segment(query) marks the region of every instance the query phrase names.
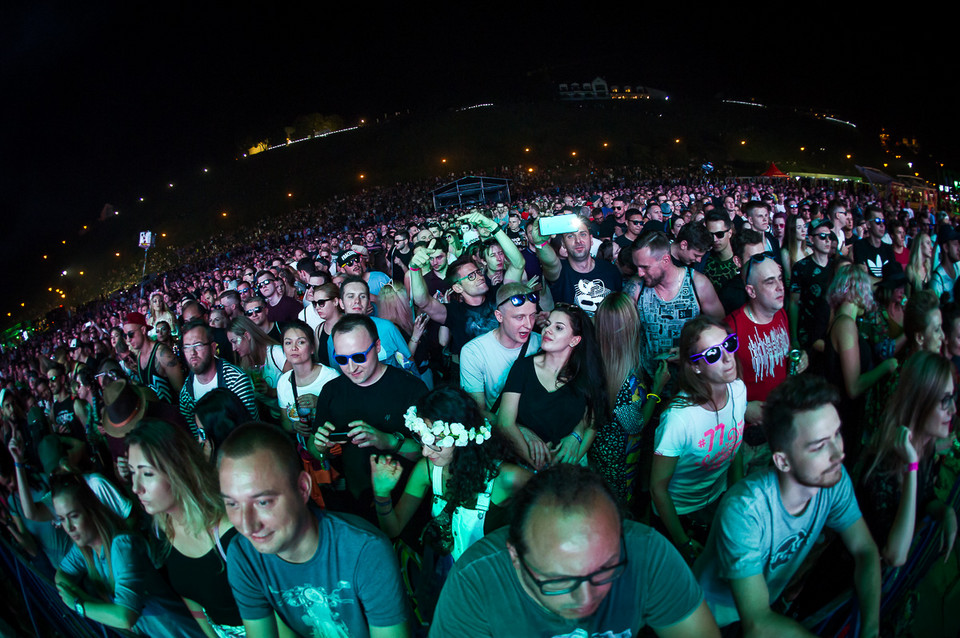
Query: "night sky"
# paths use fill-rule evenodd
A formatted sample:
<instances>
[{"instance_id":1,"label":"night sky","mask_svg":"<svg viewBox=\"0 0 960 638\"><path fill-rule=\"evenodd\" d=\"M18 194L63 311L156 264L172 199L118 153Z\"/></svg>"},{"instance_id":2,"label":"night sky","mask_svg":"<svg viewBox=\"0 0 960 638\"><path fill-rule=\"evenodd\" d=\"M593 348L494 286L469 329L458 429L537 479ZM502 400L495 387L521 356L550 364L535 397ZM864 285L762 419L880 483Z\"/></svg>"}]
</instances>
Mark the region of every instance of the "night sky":
<instances>
[{"instance_id":1,"label":"night sky","mask_svg":"<svg viewBox=\"0 0 960 638\"><path fill-rule=\"evenodd\" d=\"M611 83L649 85L680 95L750 97L774 103L828 108L867 125L894 127L894 132L915 135L932 150L957 156L958 127L953 121L956 56L948 50L947 17L927 13L915 26L907 19L804 6L710 10L699 16L688 6L676 11L643 7L632 13L603 12L584 2L574 10L538 3L536 8L517 9L524 4L456 6L440 11L313 2L312 9L272 4L258 11L167 3L73 3L23 2L0 9L0 80L4 89L2 111L4 233L0 245L3 265L26 264L63 237L75 236L80 225L94 221L107 201L121 206L137 193L159 188L172 176L232 158L241 140L275 133L302 113L340 114L348 122L382 112L503 100L530 95L548 82L581 81L601 75Z\"/></svg>"}]
</instances>

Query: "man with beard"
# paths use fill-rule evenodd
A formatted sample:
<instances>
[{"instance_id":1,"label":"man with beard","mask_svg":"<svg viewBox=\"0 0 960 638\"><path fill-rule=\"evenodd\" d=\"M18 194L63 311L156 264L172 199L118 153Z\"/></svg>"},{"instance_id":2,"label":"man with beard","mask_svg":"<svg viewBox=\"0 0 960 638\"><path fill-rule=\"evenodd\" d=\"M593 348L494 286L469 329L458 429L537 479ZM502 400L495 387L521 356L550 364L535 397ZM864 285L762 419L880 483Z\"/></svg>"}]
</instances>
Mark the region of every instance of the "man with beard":
<instances>
[{"instance_id":1,"label":"man with beard","mask_svg":"<svg viewBox=\"0 0 960 638\"><path fill-rule=\"evenodd\" d=\"M644 327L641 343L641 361L646 371L652 378L658 364L657 357L668 355L671 350L679 346L679 337L684 323L702 313L720 320L726 315L710 280L706 276L690 268L677 265L671 257L669 238L662 232L643 233L633 245L633 261L643 282L643 287L639 294L637 308L641 323Z\"/></svg>"},{"instance_id":2,"label":"man with beard","mask_svg":"<svg viewBox=\"0 0 960 638\"><path fill-rule=\"evenodd\" d=\"M591 254L592 237L585 221L581 219L577 231L562 234L562 241L567 253L567 260L561 259L548 241L541 236L537 226L532 232L533 240L537 247L537 255L541 262L545 279L550 285L555 303L574 303L592 317L605 297L612 292L619 292L622 288L622 276L619 270L611 263L594 258Z\"/></svg>"},{"instance_id":3,"label":"man with beard","mask_svg":"<svg viewBox=\"0 0 960 638\"><path fill-rule=\"evenodd\" d=\"M200 322L192 322L185 325L183 331L183 351L190 373L184 383L179 396L180 412L196 437L196 424L194 414L195 405L207 392L219 388L226 388L238 396L246 407L252 421L259 419L252 382L250 378L238 367L215 356L213 336L210 327Z\"/></svg>"},{"instance_id":4,"label":"man with beard","mask_svg":"<svg viewBox=\"0 0 960 638\"><path fill-rule=\"evenodd\" d=\"M772 611L771 605L777 600L813 548L824 526L836 531L855 561L855 587L860 610L861 636L878 636L880 593L880 564L878 550L862 517L854 495L852 483L842 463L844 457L840 418L834 404L840 399L836 390L820 377L812 375L793 375L771 393L764 407L763 421L772 453L773 468L753 474L733 486L720 503L704 552L693 567L719 626L723 627L741 621L743 635L814 636L795 621Z\"/></svg>"}]
</instances>

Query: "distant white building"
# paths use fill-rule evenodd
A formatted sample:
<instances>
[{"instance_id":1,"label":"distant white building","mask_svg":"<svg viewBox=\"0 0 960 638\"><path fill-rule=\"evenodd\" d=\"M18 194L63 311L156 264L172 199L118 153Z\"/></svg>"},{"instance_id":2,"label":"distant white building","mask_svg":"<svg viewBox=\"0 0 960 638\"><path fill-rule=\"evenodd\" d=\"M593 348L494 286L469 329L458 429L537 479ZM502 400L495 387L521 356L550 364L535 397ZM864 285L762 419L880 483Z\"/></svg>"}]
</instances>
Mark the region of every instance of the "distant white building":
<instances>
[{"instance_id":1,"label":"distant white building","mask_svg":"<svg viewBox=\"0 0 960 638\"><path fill-rule=\"evenodd\" d=\"M561 100L579 101L592 100L605 100L609 99L622 100L653 99L669 99L668 94L664 91L638 85L608 85L602 77L597 77L593 81L581 83L576 82L570 83L559 83L558 92Z\"/></svg>"}]
</instances>

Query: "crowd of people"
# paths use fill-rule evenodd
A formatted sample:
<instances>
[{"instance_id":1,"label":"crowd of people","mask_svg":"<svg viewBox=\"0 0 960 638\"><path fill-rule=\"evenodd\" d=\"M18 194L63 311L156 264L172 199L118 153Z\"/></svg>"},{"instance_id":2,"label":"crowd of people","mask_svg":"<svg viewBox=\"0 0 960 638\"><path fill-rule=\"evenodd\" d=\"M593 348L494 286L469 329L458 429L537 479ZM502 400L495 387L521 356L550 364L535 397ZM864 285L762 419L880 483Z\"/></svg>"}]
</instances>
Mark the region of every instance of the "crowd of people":
<instances>
[{"instance_id":1,"label":"crowd of people","mask_svg":"<svg viewBox=\"0 0 960 638\"><path fill-rule=\"evenodd\" d=\"M952 299L960 258L960 235L949 216L881 199L868 190L829 190L813 184L691 180L627 168L579 184L529 184L518 200L427 214L423 184L376 189L254 229L222 250L157 276L142 299L130 291L86 305L54 330L2 352L0 405L5 448L0 463L6 536L38 570L47 570L70 611L104 625L150 636L372 636L638 635L643 626L662 636L808 635L800 623L781 612L783 595L801 601L829 547L845 556L829 574L838 594L850 586L858 603L860 636L876 636L910 612L880 609L880 577L906 562L918 524L927 514L939 521L944 554L951 554L957 529L957 512L936 495L942 460L954 442L960 338L960 307Z\"/></svg>"}]
</instances>

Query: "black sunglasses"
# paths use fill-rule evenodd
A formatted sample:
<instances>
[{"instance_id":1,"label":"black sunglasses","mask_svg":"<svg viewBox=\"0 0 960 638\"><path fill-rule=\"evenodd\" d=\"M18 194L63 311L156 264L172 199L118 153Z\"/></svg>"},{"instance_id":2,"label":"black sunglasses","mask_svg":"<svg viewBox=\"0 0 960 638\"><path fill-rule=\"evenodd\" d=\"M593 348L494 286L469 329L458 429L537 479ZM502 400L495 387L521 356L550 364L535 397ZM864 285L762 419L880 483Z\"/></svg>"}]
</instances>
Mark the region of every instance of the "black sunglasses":
<instances>
[{"instance_id":1,"label":"black sunglasses","mask_svg":"<svg viewBox=\"0 0 960 638\"><path fill-rule=\"evenodd\" d=\"M256 285L258 289L263 288L263 287L275 282L275 279L267 279L269 280L264 280L256 284Z\"/></svg>"},{"instance_id":2,"label":"black sunglasses","mask_svg":"<svg viewBox=\"0 0 960 638\"><path fill-rule=\"evenodd\" d=\"M531 292L532 293L514 295L497 305L501 306L509 301L514 307L518 307L529 301L530 303L537 304L539 297L537 293Z\"/></svg>"},{"instance_id":3,"label":"black sunglasses","mask_svg":"<svg viewBox=\"0 0 960 638\"><path fill-rule=\"evenodd\" d=\"M709 364L715 364L723 357L723 350L731 354L737 351L739 344L737 335L735 333L730 335L720 344L711 347L699 353L690 356L690 362L703 358Z\"/></svg>"},{"instance_id":4,"label":"black sunglasses","mask_svg":"<svg viewBox=\"0 0 960 638\"><path fill-rule=\"evenodd\" d=\"M750 257L747 262L744 277L745 281L749 281L750 273L754 264L758 264L770 259L775 259L775 254L769 251L755 254Z\"/></svg>"},{"instance_id":5,"label":"black sunglasses","mask_svg":"<svg viewBox=\"0 0 960 638\"><path fill-rule=\"evenodd\" d=\"M718 239L722 239L727 232L731 229L724 229L726 230L712 232L711 234Z\"/></svg>"}]
</instances>

